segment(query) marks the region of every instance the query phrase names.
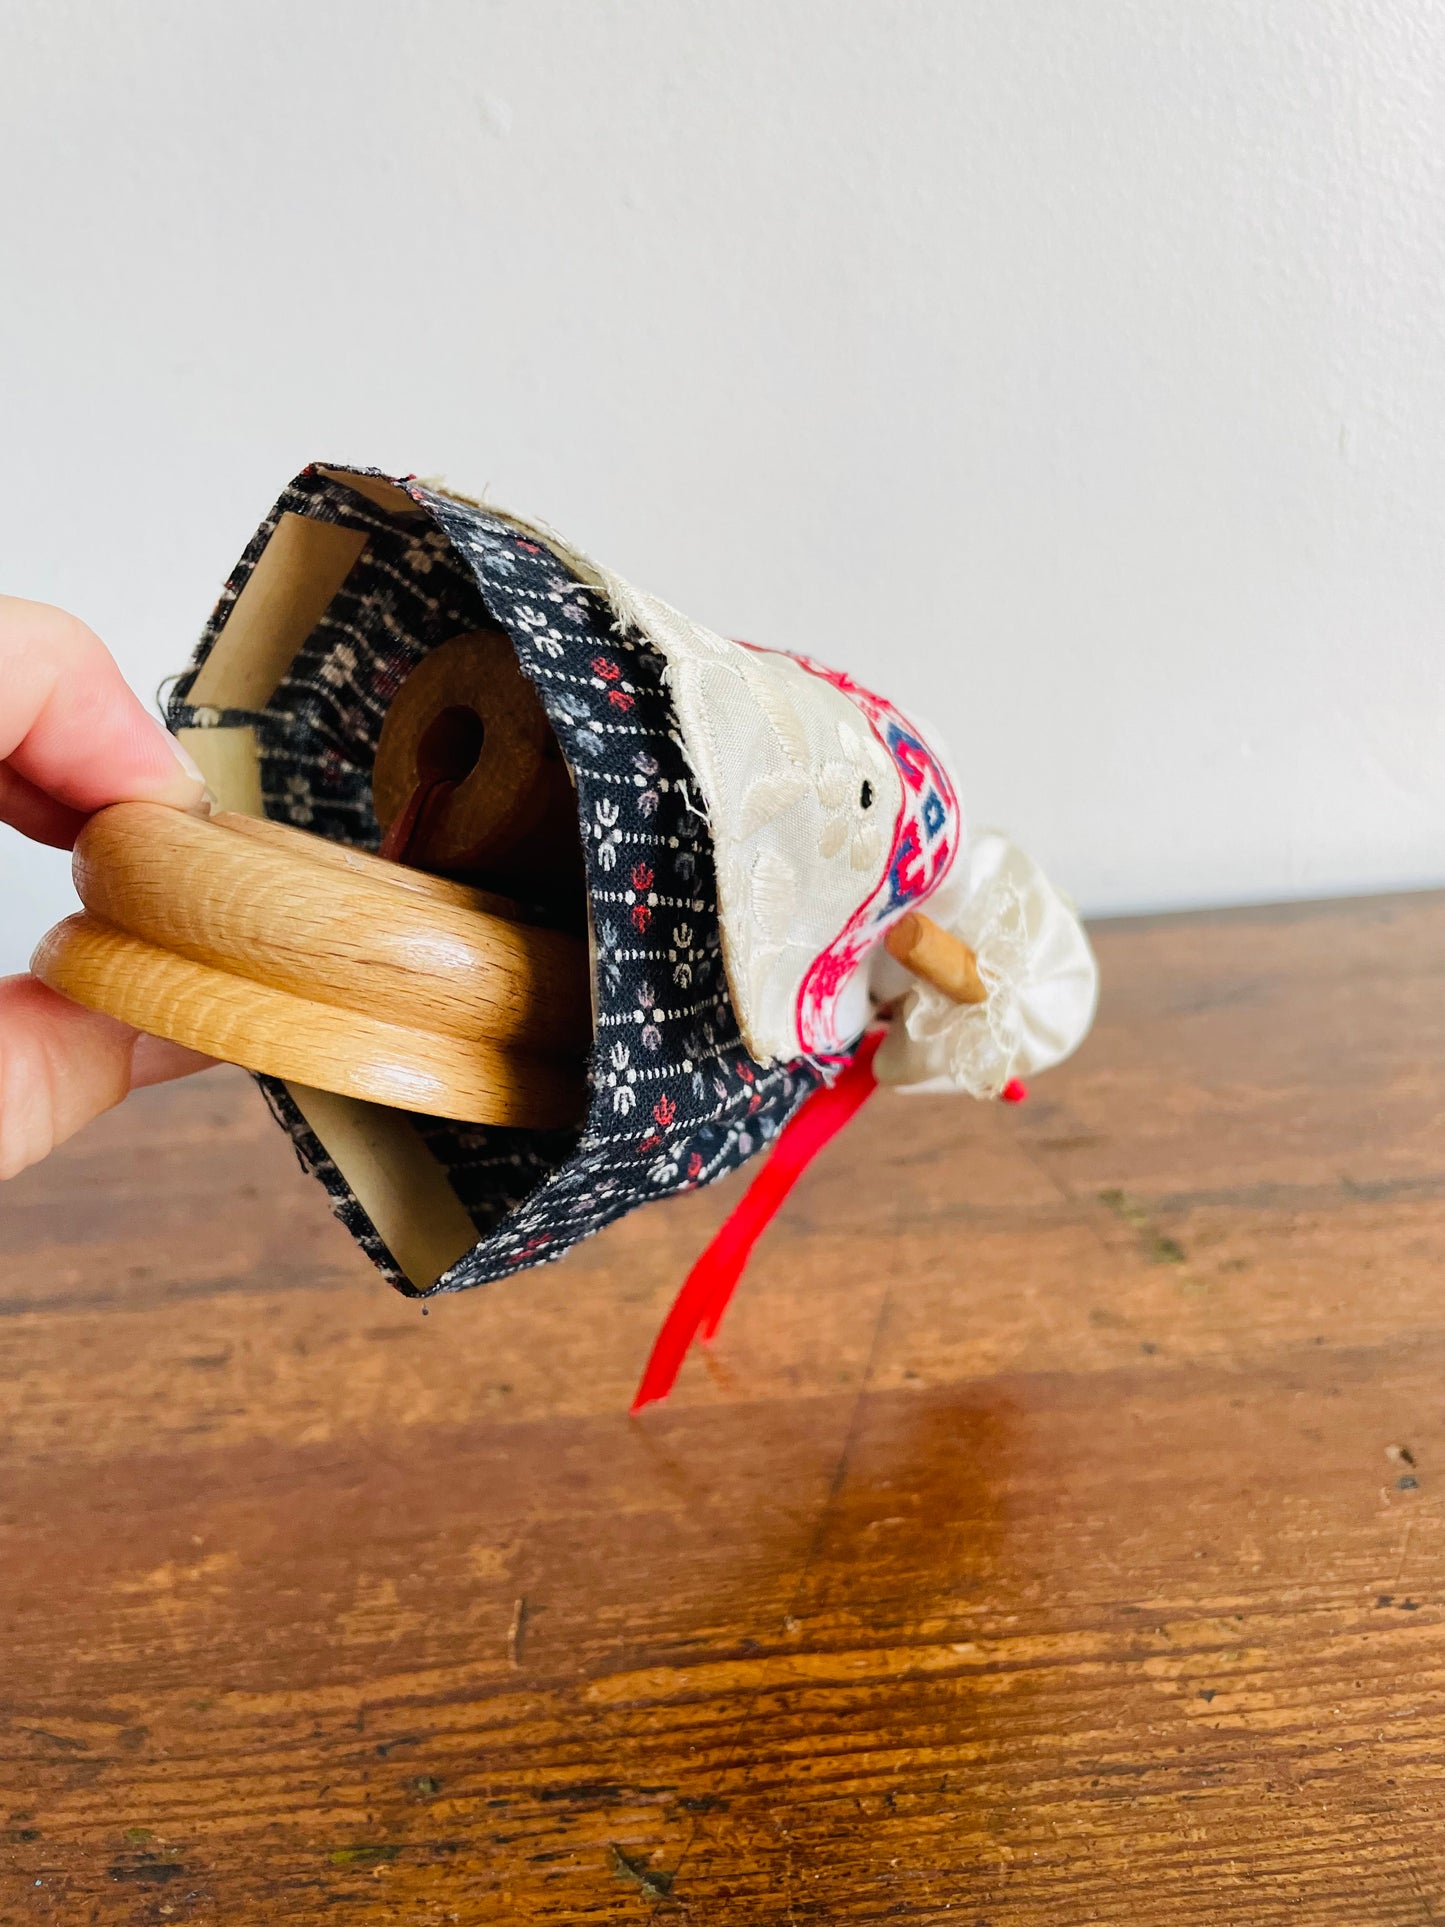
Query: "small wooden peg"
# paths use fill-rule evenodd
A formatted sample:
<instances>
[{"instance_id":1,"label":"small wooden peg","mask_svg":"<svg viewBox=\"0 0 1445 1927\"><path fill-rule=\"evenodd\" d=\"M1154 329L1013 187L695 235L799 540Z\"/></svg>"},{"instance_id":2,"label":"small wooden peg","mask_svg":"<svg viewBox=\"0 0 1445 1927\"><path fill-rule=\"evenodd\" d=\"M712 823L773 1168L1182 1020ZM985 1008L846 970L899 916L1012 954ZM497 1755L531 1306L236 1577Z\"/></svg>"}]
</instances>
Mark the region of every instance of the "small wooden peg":
<instances>
[{"instance_id":1,"label":"small wooden peg","mask_svg":"<svg viewBox=\"0 0 1445 1927\"><path fill-rule=\"evenodd\" d=\"M988 991L978 971L976 954L964 940L947 931L922 912L907 912L885 937L885 947L895 959L956 1003L975 1006L987 1001Z\"/></svg>"}]
</instances>

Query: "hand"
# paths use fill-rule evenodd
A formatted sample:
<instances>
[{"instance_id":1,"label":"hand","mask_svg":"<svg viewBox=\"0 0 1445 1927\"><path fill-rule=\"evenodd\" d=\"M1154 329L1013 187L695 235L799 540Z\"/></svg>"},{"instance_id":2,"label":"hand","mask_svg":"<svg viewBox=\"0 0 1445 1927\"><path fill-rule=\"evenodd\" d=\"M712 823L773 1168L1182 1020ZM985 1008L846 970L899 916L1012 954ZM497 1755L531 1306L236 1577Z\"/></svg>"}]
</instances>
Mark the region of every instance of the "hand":
<instances>
[{"instance_id":1,"label":"hand","mask_svg":"<svg viewBox=\"0 0 1445 1927\"><path fill-rule=\"evenodd\" d=\"M191 761L133 694L104 645L79 620L44 605L0 596L0 820L36 840L68 849L90 813L120 800L150 800L194 810L208 808L204 783ZM119 1102L129 1090L205 1067L211 1060L74 1004L28 976L0 979L0 1177L8 1177L37 1161L91 1118Z\"/></svg>"}]
</instances>

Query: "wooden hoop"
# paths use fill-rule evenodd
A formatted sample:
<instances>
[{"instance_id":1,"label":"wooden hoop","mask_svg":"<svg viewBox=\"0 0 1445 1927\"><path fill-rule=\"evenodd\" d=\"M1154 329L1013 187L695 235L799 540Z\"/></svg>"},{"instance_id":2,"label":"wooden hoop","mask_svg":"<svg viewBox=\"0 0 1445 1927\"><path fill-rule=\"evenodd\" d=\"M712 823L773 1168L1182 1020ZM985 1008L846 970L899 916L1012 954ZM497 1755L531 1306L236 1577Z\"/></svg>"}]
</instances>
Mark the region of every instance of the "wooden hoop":
<instances>
[{"instance_id":1,"label":"wooden hoop","mask_svg":"<svg viewBox=\"0 0 1445 1927\"><path fill-rule=\"evenodd\" d=\"M468 1121L541 1127L575 1122L585 1106L581 1060L592 1030L585 945L568 934L503 919L494 899L277 825L221 814L206 819L148 803L128 803L102 810L86 824L76 845L75 878L87 914L68 919L42 939L31 968L54 989L149 1032L269 1074L398 1107Z\"/></svg>"}]
</instances>

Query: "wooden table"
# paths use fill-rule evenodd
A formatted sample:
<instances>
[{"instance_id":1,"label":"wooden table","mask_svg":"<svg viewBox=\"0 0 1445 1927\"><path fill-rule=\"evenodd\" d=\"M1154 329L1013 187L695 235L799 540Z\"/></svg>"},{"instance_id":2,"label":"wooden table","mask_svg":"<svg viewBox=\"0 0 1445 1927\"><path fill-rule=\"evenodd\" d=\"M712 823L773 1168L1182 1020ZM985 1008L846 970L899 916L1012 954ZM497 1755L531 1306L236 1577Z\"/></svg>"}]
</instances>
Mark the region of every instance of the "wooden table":
<instances>
[{"instance_id":1,"label":"wooden table","mask_svg":"<svg viewBox=\"0 0 1445 1927\"><path fill-rule=\"evenodd\" d=\"M1445 1911L1445 898L1422 896L1103 926L1104 1012L1093 1041L1020 1109L880 1096L805 1178L747 1276L715 1358L691 1360L672 1403L631 1422L625 1408L659 1316L738 1184L648 1210L557 1267L434 1306L429 1317L389 1293L353 1251L242 1076L224 1071L137 1099L0 1197L0 1911L4 1922L427 1922L964 1923L970 1927L1429 1923Z\"/></svg>"}]
</instances>

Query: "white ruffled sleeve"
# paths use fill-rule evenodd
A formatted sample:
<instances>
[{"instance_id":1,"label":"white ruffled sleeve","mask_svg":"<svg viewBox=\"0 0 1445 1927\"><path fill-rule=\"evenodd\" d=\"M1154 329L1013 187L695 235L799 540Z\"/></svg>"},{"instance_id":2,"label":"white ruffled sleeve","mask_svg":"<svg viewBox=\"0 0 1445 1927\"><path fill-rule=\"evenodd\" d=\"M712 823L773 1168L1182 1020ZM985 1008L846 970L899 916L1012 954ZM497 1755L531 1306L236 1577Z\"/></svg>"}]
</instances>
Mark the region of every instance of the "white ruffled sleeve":
<instances>
[{"instance_id":1,"label":"white ruffled sleeve","mask_svg":"<svg viewBox=\"0 0 1445 1927\"><path fill-rule=\"evenodd\" d=\"M1026 1077L1059 1063L1079 1046L1092 1024L1097 1002L1099 971L1077 912L1031 859L996 832L979 835L948 881L924 906L929 916L972 946L989 997L981 1005L959 1006L879 950L869 987L878 1002L894 1006L887 1035L874 1061L881 1081L918 1092L964 1091L978 1098L996 1098L1013 1077Z\"/></svg>"}]
</instances>

